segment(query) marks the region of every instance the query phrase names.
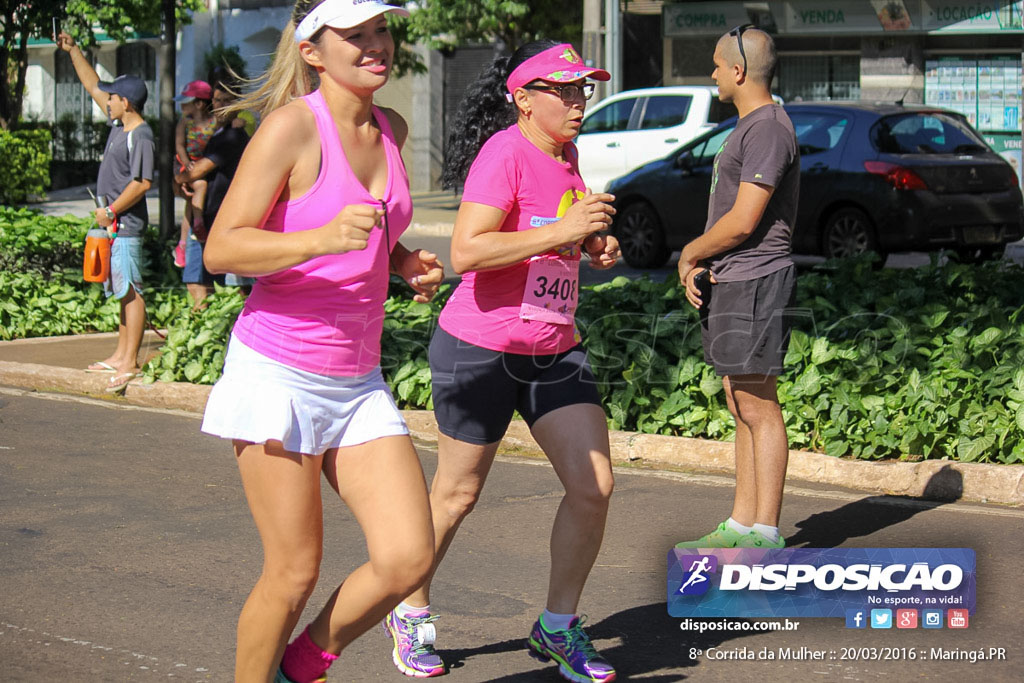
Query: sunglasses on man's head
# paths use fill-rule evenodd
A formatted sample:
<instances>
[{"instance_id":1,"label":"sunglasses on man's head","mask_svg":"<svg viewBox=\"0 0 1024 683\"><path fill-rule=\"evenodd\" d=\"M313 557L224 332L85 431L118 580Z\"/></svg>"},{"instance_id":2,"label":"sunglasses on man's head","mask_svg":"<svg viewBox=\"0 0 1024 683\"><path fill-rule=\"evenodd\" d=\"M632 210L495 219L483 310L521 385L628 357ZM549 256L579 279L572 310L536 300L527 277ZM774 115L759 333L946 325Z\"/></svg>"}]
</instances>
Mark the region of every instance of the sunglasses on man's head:
<instances>
[{"instance_id":1,"label":"sunglasses on man's head","mask_svg":"<svg viewBox=\"0 0 1024 683\"><path fill-rule=\"evenodd\" d=\"M752 24L744 24L735 27L729 31L727 35L736 37L740 55L743 61L743 74L747 74L747 62L743 46L742 35L746 30L757 28Z\"/></svg>"},{"instance_id":2,"label":"sunglasses on man's head","mask_svg":"<svg viewBox=\"0 0 1024 683\"><path fill-rule=\"evenodd\" d=\"M586 83L582 85L576 84L555 85L546 83L537 83L524 86L524 89L544 91L558 94L564 104L571 104L582 94L584 100L589 100L593 96L595 89L595 84L591 83Z\"/></svg>"}]
</instances>

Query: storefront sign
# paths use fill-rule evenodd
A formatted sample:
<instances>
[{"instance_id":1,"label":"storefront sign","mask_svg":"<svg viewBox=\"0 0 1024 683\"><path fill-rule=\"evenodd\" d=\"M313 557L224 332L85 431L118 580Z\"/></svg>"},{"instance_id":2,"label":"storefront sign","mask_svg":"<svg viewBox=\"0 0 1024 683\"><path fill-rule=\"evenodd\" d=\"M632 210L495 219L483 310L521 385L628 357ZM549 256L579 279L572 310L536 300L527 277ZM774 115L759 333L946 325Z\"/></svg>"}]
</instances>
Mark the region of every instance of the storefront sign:
<instances>
[{"instance_id":1,"label":"storefront sign","mask_svg":"<svg viewBox=\"0 0 1024 683\"><path fill-rule=\"evenodd\" d=\"M668 38L698 35L718 36L739 25L749 23L750 19L743 2L700 2L694 3L664 4L663 9L663 26L664 36Z\"/></svg>"},{"instance_id":2,"label":"storefront sign","mask_svg":"<svg viewBox=\"0 0 1024 683\"><path fill-rule=\"evenodd\" d=\"M989 32L1018 31L1024 30L1022 19L1022 7L1024 3L1020 0L923 0L923 28L930 32Z\"/></svg>"},{"instance_id":3,"label":"storefront sign","mask_svg":"<svg viewBox=\"0 0 1024 683\"><path fill-rule=\"evenodd\" d=\"M908 4L916 9L917 1L913 0L909 3L904 0L840 0L833 2L824 2L817 0L786 0L782 4L780 32L796 34L819 33L837 34L844 33L871 33L913 31L921 26L908 9Z\"/></svg>"}]
</instances>

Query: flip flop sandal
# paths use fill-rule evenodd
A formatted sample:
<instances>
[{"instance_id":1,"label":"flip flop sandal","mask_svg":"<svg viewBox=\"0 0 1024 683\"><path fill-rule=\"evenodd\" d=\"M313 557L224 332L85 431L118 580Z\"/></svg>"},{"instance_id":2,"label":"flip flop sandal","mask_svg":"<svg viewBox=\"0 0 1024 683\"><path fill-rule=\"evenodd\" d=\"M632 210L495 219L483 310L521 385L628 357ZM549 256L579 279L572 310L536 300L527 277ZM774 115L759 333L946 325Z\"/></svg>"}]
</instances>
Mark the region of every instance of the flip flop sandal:
<instances>
[{"instance_id":1,"label":"flip flop sandal","mask_svg":"<svg viewBox=\"0 0 1024 683\"><path fill-rule=\"evenodd\" d=\"M135 372L129 372L115 375L110 379L105 389L106 393L120 393L124 392L127 386L139 373Z\"/></svg>"},{"instance_id":2,"label":"flip flop sandal","mask_svg":"<svg viewBox=\"0 0 1024 683\"><path fill-rule=\"evenodd\" d=\"M116 368L109 364L103 361L99 361L92 364L85 369L86 372L93 373L116 373Z\"/></svg>"}]
</instances>

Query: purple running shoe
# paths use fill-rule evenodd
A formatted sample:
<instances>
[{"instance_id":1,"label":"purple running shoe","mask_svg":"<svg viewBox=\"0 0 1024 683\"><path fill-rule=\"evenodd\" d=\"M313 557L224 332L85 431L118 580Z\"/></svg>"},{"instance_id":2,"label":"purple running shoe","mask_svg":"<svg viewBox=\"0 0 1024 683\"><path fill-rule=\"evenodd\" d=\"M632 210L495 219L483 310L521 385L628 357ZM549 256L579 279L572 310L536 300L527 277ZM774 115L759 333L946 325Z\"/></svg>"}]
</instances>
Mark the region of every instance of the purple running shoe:
<instances>
[{"instance_id":1,"label":"purple running shoe","mask_svg":"<svg viewBox=\"0 0 1024 683\"><path fill-rule=\"evenodd\" d=\"M567 680L579 683L609 683L616 679L616 672L610 663L597 653L590 640L582 627L586 617L574 617L567 630L550 632L544 627L541 617L535 622L527 643L529 654L540 661L554 660L558 663L560 675Z\"/></svg>"},{"instance_id":2,"label":"purple running shoe","mask_svg":"<svg viewBox=\"0 0 1024 683\"><path fill-rule=\"evenodd\" d=\"M439 676L446 673L444 662L432 647L437 635L433 623L439 616L432 616L427 612L412 613L403 619L392 609L383 622L384 631L394 640L393 660L398 670L407 676L424 678Z\"/></svg>"}]
</instances>

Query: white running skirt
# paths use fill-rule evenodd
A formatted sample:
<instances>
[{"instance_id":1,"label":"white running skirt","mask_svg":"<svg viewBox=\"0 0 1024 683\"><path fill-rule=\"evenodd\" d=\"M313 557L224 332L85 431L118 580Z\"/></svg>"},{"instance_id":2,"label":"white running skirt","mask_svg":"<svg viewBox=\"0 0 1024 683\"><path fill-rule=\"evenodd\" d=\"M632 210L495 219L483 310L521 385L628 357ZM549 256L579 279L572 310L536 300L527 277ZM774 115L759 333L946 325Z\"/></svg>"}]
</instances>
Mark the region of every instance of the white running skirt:
<instances>
[{"instance_id":1,"label":"white running skirt","mask_svg":"<svg viewBox=\"0 0 1024 683\"><path fill-rule=\"evenodd\" d=\"M255 351L232 336L229 343L223 375L210 392L201 431L227 439L237 439L259 444L272 440L280 441L287 451L316 455L332 448L358 445L382 437L409 434L408 429L384 380L379 367L363 375L352 377L335 377L316 374L290 367Z\"/></svg>"}]
</instances>

